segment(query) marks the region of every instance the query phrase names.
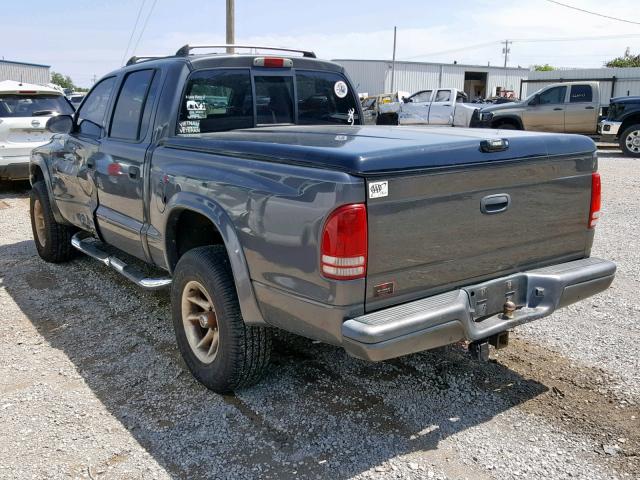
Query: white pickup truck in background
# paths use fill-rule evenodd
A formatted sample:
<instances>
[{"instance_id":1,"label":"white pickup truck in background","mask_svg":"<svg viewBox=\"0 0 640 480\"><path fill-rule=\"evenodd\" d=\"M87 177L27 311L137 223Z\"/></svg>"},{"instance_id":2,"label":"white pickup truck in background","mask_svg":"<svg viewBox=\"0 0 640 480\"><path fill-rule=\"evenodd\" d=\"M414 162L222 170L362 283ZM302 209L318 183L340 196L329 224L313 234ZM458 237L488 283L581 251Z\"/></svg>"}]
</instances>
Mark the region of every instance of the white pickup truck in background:
<instances>
[{"instance_id":1,"label":"white pickup truck in background","mask_svg":"<svg viewBox=\"0 0 640 480\"><path fill-rule=\"evenodd\" d=\"M479 106L475 104L466 104L467 97L464 92L454 88L433 89L423 90L404 98L400 101L377 105L378 113L375 124L382 125L446 125L462 127L467 127L474 112Z\"/></svg>"}]
</instances>

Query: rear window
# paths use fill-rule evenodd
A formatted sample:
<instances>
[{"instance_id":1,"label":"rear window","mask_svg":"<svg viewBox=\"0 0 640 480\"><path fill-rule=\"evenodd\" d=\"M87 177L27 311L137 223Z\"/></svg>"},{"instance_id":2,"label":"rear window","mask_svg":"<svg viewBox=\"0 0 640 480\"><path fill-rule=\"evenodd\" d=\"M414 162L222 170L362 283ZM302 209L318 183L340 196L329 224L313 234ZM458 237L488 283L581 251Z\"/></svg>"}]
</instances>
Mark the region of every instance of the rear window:
<instances>
[{"instance_id":1,"label":"rear window","mask_svg":"<svg viewBox=\"0 0 640 480\"><path fill-rule=\"evenodd\" d=\"M306 125L317 124L351 124L358 123L357 95L349 89L342 75L330 72L304 71L296 71L296 82L298 102L298 123Z\"/></svg>"},{"instance_id":2,"label":"rear window","mask_svg":"<svg viewBox=\"0 0 640 480\"><path fill-rule=\"evenodd\" d=\"M257 124L289 124L294 123L294 104L293 77L289 76L255 76Z\"/></svg>"},{"instance_id":3,"label":"rear window","mask_svg":"<svg viewBox=\"0 0 640 480\"><path fill-rule=\"evenodd\" d=\"M34 96L11 94L4 94L0 96L0 117L22 117L45 116L56 114L65 114L70 115L74 113L73 109L62 95L32 95Z\"/></svg>"}]
</instances>

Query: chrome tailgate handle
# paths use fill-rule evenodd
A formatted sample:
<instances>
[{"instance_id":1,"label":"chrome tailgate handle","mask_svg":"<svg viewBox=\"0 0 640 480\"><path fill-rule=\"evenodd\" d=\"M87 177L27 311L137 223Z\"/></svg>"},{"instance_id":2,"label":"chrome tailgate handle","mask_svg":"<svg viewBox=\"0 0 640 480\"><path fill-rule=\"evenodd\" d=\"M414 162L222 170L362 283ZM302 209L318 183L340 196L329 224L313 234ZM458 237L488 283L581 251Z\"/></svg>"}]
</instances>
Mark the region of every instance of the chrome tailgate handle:
<instances>
[{"instance_id":1,"label":"chrome tailgate handle","mask_svg":"<svg viewBox=\"0 0 640 480\"><path fill-rule=\"evenodd\" d=\"M500 213L506 211L509 207L511 203L511 198L509 194L496 194L494 195L490 195L483 198L480 203L480 209L483 214L495 214Z\"/></svg>"}]
</instances>

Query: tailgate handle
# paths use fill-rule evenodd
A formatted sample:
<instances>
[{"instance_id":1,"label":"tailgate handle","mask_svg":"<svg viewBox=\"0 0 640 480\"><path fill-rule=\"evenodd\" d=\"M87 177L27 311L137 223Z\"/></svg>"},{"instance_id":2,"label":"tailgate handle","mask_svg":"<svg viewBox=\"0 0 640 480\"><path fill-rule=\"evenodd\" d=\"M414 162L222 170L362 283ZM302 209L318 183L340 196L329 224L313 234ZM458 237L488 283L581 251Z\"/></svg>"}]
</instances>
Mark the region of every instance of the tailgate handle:
<instances>
[{"instance_id":1,"label":"tailgate handle","mask_svg":"<svg viewBox=\"0 0 640 480\"><path fill-rule=\"evenodd\" d=\"M485 214L493 214L500 213L506 211L509 207L511 202L511 198L509 194L496 194L494 195L490 195L482 198L480 205L481 212Z\"/></svg>"}]
</instances>

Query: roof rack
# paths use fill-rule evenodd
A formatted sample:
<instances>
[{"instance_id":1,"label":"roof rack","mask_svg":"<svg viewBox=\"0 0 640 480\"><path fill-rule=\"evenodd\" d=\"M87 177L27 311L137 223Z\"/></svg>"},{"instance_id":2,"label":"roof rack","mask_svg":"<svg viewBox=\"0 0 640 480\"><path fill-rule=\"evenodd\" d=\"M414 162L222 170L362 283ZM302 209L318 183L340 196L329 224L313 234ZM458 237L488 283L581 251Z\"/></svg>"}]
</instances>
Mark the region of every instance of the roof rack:
<instances>
[{"instance_id":1,"label":"roof rack","mask_svg":"<svg viewBox=\"0 0 640 480\"><path fill-rule=\"evenodd\" d=\"M167 56L165 55L146 55L144 56L134 56L130 57L125 66L127 66L131 65L145 61L149 61L155 59L161 58L165 58Z\"/></svg>"},{"instance_id":2,"label":"roof rack","mask_svg":"<svg viewBox=\"0 0 640 480\"><path fill-rule=\"evenodd\" d=\"M234 48L250 49L269 50L289 52L302 53L303 57L316 58L314 51L308 51L295 49L275 47L268 46L248 45L225 44L211 45L187 45L182 46L176 53L176 56L186 56L190 54L193 49L215 48L236 49Z\"/></svg>"}]
</instances>

